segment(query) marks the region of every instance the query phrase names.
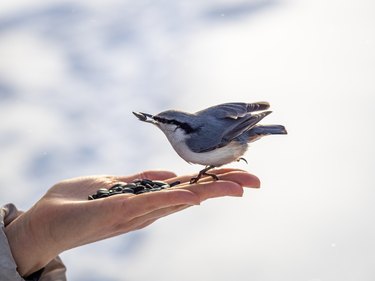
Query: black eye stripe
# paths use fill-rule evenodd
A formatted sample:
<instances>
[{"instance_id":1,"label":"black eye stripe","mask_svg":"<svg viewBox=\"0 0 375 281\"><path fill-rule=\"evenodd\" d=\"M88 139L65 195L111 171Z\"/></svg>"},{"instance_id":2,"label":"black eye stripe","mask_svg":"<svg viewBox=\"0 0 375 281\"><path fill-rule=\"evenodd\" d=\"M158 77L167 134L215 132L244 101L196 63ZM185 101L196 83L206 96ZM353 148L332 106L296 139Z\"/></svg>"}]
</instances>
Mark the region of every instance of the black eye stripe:
<instances>
[{"instance_id":1,"label":"black eye stripe","mask_svg":"<svg viewBox=\"0 0 375 281\"><path fill-rule=\"evenodd\" d=\"M155 120L161 123L168 124L173 124L177 125L177 126L181 124L182 123L175 120L171 120L164 118L156 116L154 116L154 120Z\"/></svg>"},{"instance_id":2,"label":"black eye stripe","mask_svg":"<svg viewBox=\"0 0 375 281\"><path fill-rule=\"evenodd\" d=\"M171 124L172 122L172 121L161 117L155 116L154 115L153 119L161 123Z\"/></svg>"},{"instance_id":3,"label":"black eye stripe","mask_svg":"<svg viewBox=\"0 0 375 281\"><path fill-rule=\"evenodd\" d=\"M154 116L153 119L161 123L168 124L173 124L184 130L187 133L191 133L197 131L197 129L192 128L189 124L182 122L180 122L176 120L171 120L164 118L156 116Z\"/></svg>"}]
</instances>

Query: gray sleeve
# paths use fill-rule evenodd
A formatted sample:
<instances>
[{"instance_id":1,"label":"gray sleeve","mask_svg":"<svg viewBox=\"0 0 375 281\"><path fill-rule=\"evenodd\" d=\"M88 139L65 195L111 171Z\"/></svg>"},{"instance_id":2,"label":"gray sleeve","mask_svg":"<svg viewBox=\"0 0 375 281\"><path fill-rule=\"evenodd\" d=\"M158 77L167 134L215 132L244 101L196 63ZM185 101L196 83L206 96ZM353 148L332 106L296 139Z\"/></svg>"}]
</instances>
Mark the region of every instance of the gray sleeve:
<instances>
[{"instance_id":1,"label":"gray sleeve","mask_svg":"<svg viewBox=\"0 0 375 281\"><path fill-rule=\"evenodd\" d=\"M26 281L17 273L17 266L13 258L8 242L6 235L4 231L6 225L22 214L13 204L8 204L0 208L0 228L1 226L0 235L0 281ZM66 281L65 273L66 269L59 257L57 257L47 264L42 273L39 281Z\"/></svg>"}]
</instances>

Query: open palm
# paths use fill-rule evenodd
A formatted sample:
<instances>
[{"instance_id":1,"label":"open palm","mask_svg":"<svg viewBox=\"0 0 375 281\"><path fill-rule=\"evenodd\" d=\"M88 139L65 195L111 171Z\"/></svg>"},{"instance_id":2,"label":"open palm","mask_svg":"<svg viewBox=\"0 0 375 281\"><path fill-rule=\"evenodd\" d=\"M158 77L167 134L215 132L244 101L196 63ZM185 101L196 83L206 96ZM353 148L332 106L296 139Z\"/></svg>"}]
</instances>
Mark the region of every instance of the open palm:
<instances>
[{"instance_id":1,"label":"open palm","mask_svg":"<svg viewBox=\"0 0 375 281\"><path fill-rule=\"evenodd\" d=\"M254 187L259 187L259 180L254 176L240 170L228 169L222 169L214 171L221 179L213 182L210 177L202 179L198 184L189 184L192 175L176 177L174 173L166 171L150 171L131 176L99 176L81 177L63 181L55 185L29 210L8 226L6 230L13 254L18 266L19 272L23 275L27 275L41 268L60 253L66 250L89 243L115 236L145 227L160 218L191 206L198 205L206 199L223 196L242 196L243 186ZM151 192L137 195L131 194L123 194L95 200L87 200L88 195L95 193L98 188L108 188L119 182L129 182L140 178L147 178L153 180L163 180L167 182L182 181L178 186L157 192Z\"/></svg>"}]
</instances>

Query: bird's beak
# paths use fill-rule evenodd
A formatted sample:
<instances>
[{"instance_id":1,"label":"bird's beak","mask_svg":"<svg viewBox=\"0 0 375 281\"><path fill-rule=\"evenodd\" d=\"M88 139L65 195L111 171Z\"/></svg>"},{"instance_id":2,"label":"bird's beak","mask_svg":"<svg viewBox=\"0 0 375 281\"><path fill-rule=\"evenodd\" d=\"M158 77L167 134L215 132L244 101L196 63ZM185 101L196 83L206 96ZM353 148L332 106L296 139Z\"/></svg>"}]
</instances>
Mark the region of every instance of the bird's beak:
<instances>
[{"instance_id":1,"label":"bird's beak","mask_svg":"<svg viewBox=\"0 0 375 281\"><path fill-rule=\"evenodd\" d=\"M147 122L150 123L154 124L157 122L153 119L153 115L145 113L139 112L133 112L134 115L141 121Z\"/></svg>"}]
</instances>

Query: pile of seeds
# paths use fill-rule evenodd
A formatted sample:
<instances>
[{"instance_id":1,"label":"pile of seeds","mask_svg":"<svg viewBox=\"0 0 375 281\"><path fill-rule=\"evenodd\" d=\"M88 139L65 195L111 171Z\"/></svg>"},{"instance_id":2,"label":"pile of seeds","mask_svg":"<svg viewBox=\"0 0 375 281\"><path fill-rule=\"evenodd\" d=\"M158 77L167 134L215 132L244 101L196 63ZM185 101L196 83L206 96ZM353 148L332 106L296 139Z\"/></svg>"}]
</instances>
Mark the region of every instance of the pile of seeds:
<instances>
[{"instance_id":1,"label":"pile of seeds","mask_svg":"<svg viewBox=\"0 0 375 281\"><path fill-rule=\"evenodd\" d=\"M101 188L97 190L96 194L90 195L88 196L88 200L92 200L102 198L108 197L113 195L129 193L127 194L140 194L150 192L158 191L172 187L180 184L180 181L177 181L170 184L162 181L154 181L147 179L134 180L134 181L130 183L125 183L121 182L114 185L110 189L105 188Z\"/></svg>"}]
</instances>

